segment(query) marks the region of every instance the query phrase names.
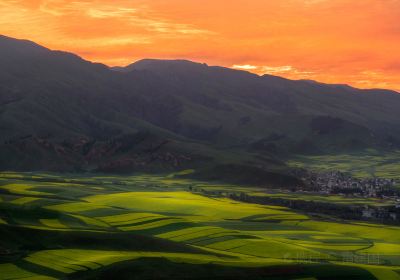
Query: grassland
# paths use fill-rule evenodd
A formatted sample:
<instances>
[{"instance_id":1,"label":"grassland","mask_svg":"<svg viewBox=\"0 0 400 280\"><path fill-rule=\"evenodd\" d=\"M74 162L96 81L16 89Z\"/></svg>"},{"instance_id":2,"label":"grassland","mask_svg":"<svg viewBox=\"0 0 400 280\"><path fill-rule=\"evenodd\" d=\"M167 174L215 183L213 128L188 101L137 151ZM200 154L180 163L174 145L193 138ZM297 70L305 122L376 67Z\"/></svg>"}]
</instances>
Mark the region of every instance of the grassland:
<instances>
[{"instance_id":1,"label":"grassland","mask_svg":"<svg viewBox=\"0 0 400 280\"><path fill-rule=\"evenodd\" d=\"M259 190L237 186L218 186L191 180L182 180L172 175L160 176L153 175L121 176L63 176L55 174L21 173L0 173L0 279L108 279L105 275L120 274L122 279L127 275L141 275L139 279L168 279L166 275L175 279L186 279L189 272L193 279L202 279L208 275L223 279L242 279L244 275L253 279L328 279L383 279L400 279L400 227L348 221L318 220L284 207L251 204L235 201L225 198L200 195L194 191L200 189L217 190L222 192L246 190L260 195ZM338 197L325 197L336 203L351 203ZM359 201L358 203L373 203L370 201Z\"/></svg>"},{"instance_id":2,"label":"grassland","mask_svg":"<svg viewBox=\"0 0 400 280\"><path fill-rule=\"evenodd\" d=\"M289 160L288 164L293 167L301 167L317 171L338 171L347 172L358 178L380 177L392 179L400 179L400 152L382 153L374 150L370 150L361 154L339 154L311 156L298 156Z\"/></svg>"},{"instance_id":3,"label":"grassland","mask_svg":"<svg viewBox=\"0 0 400 280\"><path fill-rule=\"evenodd\" d=\"M299 201L308 201L341 205L364 206L362 205L377 206L392 206L396 205L396 201L389 198L370 198L350 197L339 195L323 195L307 192L292 192L285 190L270 190L263 188L251 187L243 188L226 185L212 186L214 185L199 185L197 189L199 192L210 193L217 193L224 195L234 194L239 195L242 193L252 197L265 197L269 198Z\"/></svg>"}]
</instances>

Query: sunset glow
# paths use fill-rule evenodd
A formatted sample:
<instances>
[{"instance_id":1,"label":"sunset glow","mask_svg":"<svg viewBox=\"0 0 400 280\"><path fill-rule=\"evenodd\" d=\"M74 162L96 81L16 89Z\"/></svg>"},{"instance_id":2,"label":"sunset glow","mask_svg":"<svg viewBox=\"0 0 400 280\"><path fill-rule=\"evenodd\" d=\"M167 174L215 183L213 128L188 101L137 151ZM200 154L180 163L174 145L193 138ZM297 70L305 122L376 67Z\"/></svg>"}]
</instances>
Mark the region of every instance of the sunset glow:
<instances>
[{"instance_id":1,"label":"sunset glow","mask_svg":"<svg viewBox=\"0 0 400 280\"><path fill-rule=\"evenodd\" d=\"M347 83L357 87L368 88L380 87L400 90L400 0L366 0L360 1L338 0L205 0L201 1L179 0L93 0L0 0L0 34L34 41L49 48L73 52L86 59L111 65L126 65L143 58L187 59L249 71L259 74L270 74L296 79L311 79L329 83Z\"/></svg>"}]
</instances>

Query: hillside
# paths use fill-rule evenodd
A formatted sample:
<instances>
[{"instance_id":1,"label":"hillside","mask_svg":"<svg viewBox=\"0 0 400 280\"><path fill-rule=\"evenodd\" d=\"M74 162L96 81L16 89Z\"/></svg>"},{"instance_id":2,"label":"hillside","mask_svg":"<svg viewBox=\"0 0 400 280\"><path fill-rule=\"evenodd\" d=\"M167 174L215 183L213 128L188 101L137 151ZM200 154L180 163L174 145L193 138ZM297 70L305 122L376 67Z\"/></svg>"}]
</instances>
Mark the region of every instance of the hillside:
<instances>
[{"instance_id":1,"label":"hillside","mask_svg":"<svg viewBox=\"0 0 400 280\"><path fill-rule=\"evenodd\" d=\"M386 90L363 90L341 85L328 85L310 81L294 81L268 75L259 76L246 72L181 60L168 61L146 59L125 67L110 68L104 65L88 62L73 54L50 50L28 41L14 39L2 36L0 40L0 94L0 169L5 170L97 171L104 172L120 172L178 170L192 168L197 169L208 178L215 178L219 171L232 180L249 181L255 176L281 183L282 179L270 179L283 176L285 182L293 182L283 158L298 154L323 154L335 152L361 152L366 149L389 150L397 148L400 144L400 112L400 95L395 92ZM244 176L232 176L228 170L248 170Z\"/></svg>"},{"instance_id":2,"label":"hillside","mask_svg":"<svg viewBox=\"0 0 400 280\"><path fill-rule=\"evenodd\" d=\"M396 92L385 90L363 90L341 85L328 85L310 81L294 81L267 75L261 77L250 73L219 67L210 67L206 65L183 61L141 60L121 70L129 73L148 72L157 75L162 82L169 83L175 95L184 100L186 106L181 120L191 123L178 132L191 138L205 139L222 145L257 144L261 142L275 142L279 139L290 152L305 152L302 147L306 143L312 145L308 148L315 152L322 152L358 149L361 150L367 147L392 147L399 144L400 131L397 125L400 118L398 107L400 103L400 96ZM201 136L191 131L187 127L201 128L204 132Z\"/></svg>"},{"instance_id":3,"label":"hillside","mask_svg":"<svg viewBox=\"0 0 400 280\"><path fill-rule=\"evenodd\" d=\"M366 198L346 198L338 196L321 196L291 193L293 204L297 205L309 197L315 203L311 213L300 213L287 207L249 203L238 200L240 193L244 195L242 186L217 184L153 174L132 176L28 173L0 172L0 270L2 279L172 279L224 279L237 280L249 278L258 280L273 279L287 280L300 279L347 279L380 280L399 279L398 268L400 264L400 228L393 225L389 226L361 220L346 220L322 215L326 209L339 209L349 217L354 216L354 205L374 205L380 201ZM265 190L258 188L247 188L249 194L257 195L258 199L267 199ZM316 204L321 211L319 217L314 213Z\"/></svg>"}]
</instances>

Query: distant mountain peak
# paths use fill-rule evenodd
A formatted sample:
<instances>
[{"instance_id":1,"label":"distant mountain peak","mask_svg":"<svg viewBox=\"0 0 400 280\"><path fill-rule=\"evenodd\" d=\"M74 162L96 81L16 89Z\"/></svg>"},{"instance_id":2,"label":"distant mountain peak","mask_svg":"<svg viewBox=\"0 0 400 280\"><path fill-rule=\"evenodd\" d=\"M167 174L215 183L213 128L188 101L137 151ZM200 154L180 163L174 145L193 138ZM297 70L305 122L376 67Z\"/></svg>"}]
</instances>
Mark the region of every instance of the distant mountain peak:
<instances>
[{"instance_id":1,"label":"distant mountain peak","mask_svg":"<svg viewBox=\"0 0 400 280\"><path fill-rule=\"evenodd\" d=\"M78 68L78 69L84 65L89 66L93 65L97 68L90 69L89 71L96 69L109 69L103 64L90 62L73 53L60 50L51 50L36 43L28 40L12 38L4 35L0 35L0 63L4 65L13 65L13 69L7 69L10 71L23 71L24 69L29 72L29 69L36 67L36 71L30 71L31 74L37 73L39 68L41 69L46 68L52 68L53 72L62 71L69 67L72 71L76 71L72 68Z\"/></svg>"},{"instance_id":2,"label":"distant mountain peak","mask_svg":"<svg viewBox=\"0 0 400 280\"><path fill-rule=\"evenodd\" d=\"M193 61L185 59L160 59L146 58L137 61L132 64L133 65L138 65L158 63L166 64L166 63L170 64L181 65L203 65L207 66L207 64Z\"/></svg>"},{"instance_id":3,"label":"distant mountain peak","mask_svg":"<svg viewBox=\"0 0 400 280\"><path fill-rule=\"evenodd\" d=\"M16 52L17 51L26 51L30 50L31 51L50 51L50 50L32 41L27 40L23 39L18 39L10 37L3 35L0 34L0 51L9 51L11 50Z\"/></svg>"},{"instance_id":4,"label":"distant mountain peak","mask_svg":"<svg viewBox=\"0 0 400 280\"><path fill-rule=\"evenodd\" d=\"M135 62L127 66L123 67L113 67L112 69L117 71L124 72L130 72L136 70L151 70L149 71L160 69L165 69L167 68L176 70L179 69L189 69L187 70L194 69L208 67L208 65L204 63L200 63L182 59L152 59L148 58L146 59L142 59Z\"/></svg>"}]
</instances>

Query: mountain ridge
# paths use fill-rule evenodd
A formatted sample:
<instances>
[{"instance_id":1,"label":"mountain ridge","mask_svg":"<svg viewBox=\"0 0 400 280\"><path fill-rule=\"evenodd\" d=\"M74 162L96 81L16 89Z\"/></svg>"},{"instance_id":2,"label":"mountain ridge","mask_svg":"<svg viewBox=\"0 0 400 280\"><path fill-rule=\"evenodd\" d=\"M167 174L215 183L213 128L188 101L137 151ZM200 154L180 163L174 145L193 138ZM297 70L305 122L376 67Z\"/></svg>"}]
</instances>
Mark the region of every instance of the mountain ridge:
<instances>
[{"instance_id":1,"label":"mountain ridge","mask_svg":"<svg viewBox=\"0 0 400 280\"><path fill-rule=\"evenodd\" d=\"M316 154L336 152L359 152L369 149L387 150L400 148L399 108L400 96L397 92L386 90L363 90L341 85L328 85L316 82L290 80L270 75L260 76L249 72L183 60L165 60L145 59L124 67L113 68L85 60L76 55L60 51L52 51L29 41L12 39L4 36L0 38L0 63L9 67L0 68L0 159L0 169L47 169L115 172L119 169L125 172L171 170L189 168L227 171L220 166L250 166L266 172L291 173L290 168L284 165L285 158L299 154ZM36 156L42 163L36 165L32 162ZM137 140L143 133L147 135L142 142Z\"/></svg>"},{"instance_id":2,"label":"mountain ridge","mask_svg":"<svg viewBox=\"0 0 400 280\"><path fill-rule=\"evenodd\" d=\"M56 54L57 53L67 55L78 58L78 59L92 64L97 65L113 70L127 72L131 70L138 70L136 69L131 69L138 65L149 62L171 63L180 63L188 65L192 65L205 66L213 68L220 68L237 72L243 72L252 75L260 77L277 78L282 79L286 81L301 82L305 82L314 84L330 86L335 87L346 87L362 91L373 91L377 90L382 92L399 93L398 91L390 89L380 88L367 88L363 89L352 86L348 84L332 84L328 83L320 82L316 80L300 79L291 79L276 75L266 74L259 75L246 70L232 69L232 68L215 65L208 65L207 63L195 61L187 59L182 59L178 58L172 59L148 58L143 58L133 62L125 66L109 66L103 63L97 62L93 62L71 52L60 50L54 49L50 49L39 44L33 41L26 39L19 39L0 34L0 40L3 45L7 41L9 42L26 44L44 51L49 51Z\"/></svg>"}]
</instances>

